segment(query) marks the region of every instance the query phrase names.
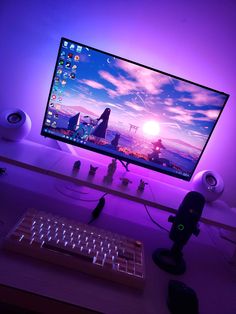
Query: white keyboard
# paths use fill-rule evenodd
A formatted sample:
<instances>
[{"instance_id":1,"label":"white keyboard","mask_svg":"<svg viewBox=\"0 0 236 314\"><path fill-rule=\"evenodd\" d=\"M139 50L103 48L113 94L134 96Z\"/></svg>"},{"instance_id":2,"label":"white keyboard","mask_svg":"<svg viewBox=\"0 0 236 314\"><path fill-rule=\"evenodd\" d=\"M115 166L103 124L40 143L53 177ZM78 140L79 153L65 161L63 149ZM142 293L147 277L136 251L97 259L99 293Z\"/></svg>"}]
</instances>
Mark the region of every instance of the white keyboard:
<instances>
[{"instance_id":1,"label":"white keyboard","mask_svg":"<svg viewBox=\"0 0 236 314\"><path fill-rule=\"evenodd\" d=\"M144 251L142 242L105 230L52 214L46 212L34 210L28 210L24 215L17 225L6 238L5 245L6 249L70 268L96 276L137 288L143 288L145 280Z\"/></svg>"}]
</instances>

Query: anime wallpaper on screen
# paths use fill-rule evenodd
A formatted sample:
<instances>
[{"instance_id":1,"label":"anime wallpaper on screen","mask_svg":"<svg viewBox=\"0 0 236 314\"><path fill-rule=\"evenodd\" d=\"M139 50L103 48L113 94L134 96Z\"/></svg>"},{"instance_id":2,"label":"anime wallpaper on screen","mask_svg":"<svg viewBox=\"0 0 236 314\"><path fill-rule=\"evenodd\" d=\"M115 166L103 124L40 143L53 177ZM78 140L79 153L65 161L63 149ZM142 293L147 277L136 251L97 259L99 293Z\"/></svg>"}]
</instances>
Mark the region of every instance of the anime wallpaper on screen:
<instances>
[{"instance_id":1,"label":"anime wallpaper on screen","mask_svg":"<svg viewBox=\"0 0 236 314\"><path fill-rule=\"evenodd\" d=\"M62 38L42 130L43 135L55 137L76 145L97 151L156 170L188 180L192 174L220 113L227 99L228 95L183 80L136 64L120 58Z\"/></svg>"}]
</instances>

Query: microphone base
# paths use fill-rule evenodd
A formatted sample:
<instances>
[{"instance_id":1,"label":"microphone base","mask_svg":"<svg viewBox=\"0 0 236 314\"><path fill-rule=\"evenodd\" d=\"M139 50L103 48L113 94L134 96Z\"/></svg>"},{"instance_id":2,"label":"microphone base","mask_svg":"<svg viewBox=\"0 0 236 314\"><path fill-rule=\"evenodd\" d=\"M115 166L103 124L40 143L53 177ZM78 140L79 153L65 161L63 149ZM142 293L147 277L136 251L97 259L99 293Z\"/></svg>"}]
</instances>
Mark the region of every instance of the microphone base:
<instances>
[{"instance_id":1,"label":"microphone base","mask_svg":"<svg viewBox=\"0 0 236 314\"><path fill-rule=\"evenodd\" d=\"M168 249L161 248L156 250L155 250L152 256L154 263L160 267L163 270L169 273L176 275L180 275L186 272L186 264L183 258L182 253L183 252L178 252L178 254L173 253L173 251Z\"/></svg>"}]
</instances>

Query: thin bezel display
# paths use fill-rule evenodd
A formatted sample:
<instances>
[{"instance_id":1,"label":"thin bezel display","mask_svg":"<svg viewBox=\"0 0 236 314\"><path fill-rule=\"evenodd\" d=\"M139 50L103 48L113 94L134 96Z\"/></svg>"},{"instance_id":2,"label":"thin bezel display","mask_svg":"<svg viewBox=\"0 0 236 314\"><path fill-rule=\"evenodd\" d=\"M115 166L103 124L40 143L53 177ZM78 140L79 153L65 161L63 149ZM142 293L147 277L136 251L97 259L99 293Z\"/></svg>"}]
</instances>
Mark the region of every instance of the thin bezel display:
<instances>
[{"instance_id":1,"label":"thin bezel display","mask_svg":"<svg viewBox=\"0 0 236 314\"><path fill-rule=\"evenodd\" d=\"M179 77L97 49L62 37L60 44L42 127L41 135L99 153L188 181L192 176L228 99L229 95Z\"/></svg>"}]
</instances>

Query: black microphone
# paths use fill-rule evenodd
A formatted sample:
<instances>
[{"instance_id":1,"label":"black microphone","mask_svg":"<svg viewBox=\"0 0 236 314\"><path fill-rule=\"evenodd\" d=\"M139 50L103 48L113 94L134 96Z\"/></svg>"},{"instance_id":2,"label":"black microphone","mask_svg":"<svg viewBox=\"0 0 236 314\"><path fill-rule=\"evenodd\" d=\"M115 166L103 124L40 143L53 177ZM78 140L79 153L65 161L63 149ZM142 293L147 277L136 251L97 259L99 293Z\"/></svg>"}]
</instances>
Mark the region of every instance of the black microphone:
<instances>
[{"instance_id":1,"label":"black microphone","mask_svg":"<svg viewBox=\"0 0 236 314\"><path fill-rule=\"evenodd\" d=\"M171 230L169 235L170 239L180 246L180 247L185 245L193 233L197 237L200 231L198 227L198 223L200 219L205 203L205 199L203 195L198 192L190 191L184 198L178 209L176 216L170 216L168 220L173 223Z\"/></svg>"},{"instance_id":2,"label":"black microphone","mask_svg":"<svg viewBox=\"0 0 236 314\"><path fill-rule=\"evenodd\" d=\"M205 203L205 199L203 195L198 192L190 191L184 198L178 209L176 216L170 216L168 220L173 223L172 227L169 234L170 239L174 242L173 246L170 250L166 249L157 249L153 254L153 260L159 267L168 272L174 274L182 274L186 271L186 266L185 262L183 258L182 250L183 246L187 243L192 234L197 236L200 231L198 227L198 223L200 219Z\"/></svg>"}]
</instances>

